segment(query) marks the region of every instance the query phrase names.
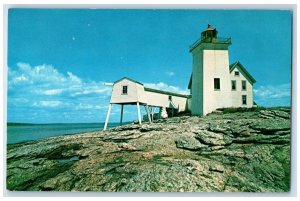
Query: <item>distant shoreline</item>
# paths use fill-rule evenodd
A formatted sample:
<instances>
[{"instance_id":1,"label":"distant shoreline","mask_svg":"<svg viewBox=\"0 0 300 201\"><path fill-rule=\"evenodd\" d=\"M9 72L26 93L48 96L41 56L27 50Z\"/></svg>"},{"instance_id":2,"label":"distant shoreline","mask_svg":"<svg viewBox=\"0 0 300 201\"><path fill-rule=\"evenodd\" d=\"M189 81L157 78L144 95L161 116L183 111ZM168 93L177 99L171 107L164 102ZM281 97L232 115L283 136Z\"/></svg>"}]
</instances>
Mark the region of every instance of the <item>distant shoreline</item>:
<instances>
[{"instance_id":1,"label":"distant shoreline","mask_svg":"<svg viewBox=\"0 0 300 201\"><path fill-rule=\"evenodd\" d=\"M88 134L94 132L98 132L103 130L102 129L91 131L85 131L76 133L72 133L55 136L52 136L44 138L42 138L34 140L23 141L15 143L7 143L7 146L12 147L12 146L16 146L26 144L30 144L45 140L51 138L57 138L65 136L77 135Z\"/></svg>"},{"instance_id":2,"label":"distant shoreline","mask_svg":"<svg viewBox=\"0 0 300 201\"><path fill-rule=\"evenodd\" d=\"M18 123L13 122L9 122L7 125L7 140L6 144L11 144L24 143L37 140L46 139L50 137L62 136L67 135L72 135L86 133L95 131L99 131L103 130L104 123L60 123L40 124ZM119 123L109 123L108 127L110 128L119 126ZM127 122L122 125L130 124L132 122Z\"/></svg>"},{"instance_id":3,"label":"distant shoreline","mask_svg":"<svg viewBox=\"0 0 300 201\"><path fill-rule=\"evenodd\" d=\"M11 122L7 122L7 126L22 126L31 125L35 125L32 123L21 123Z\"/></svg>"},{"instance_id":4,"label":"distant shoreline","mask_svg":"<svg viewBox=\"0 0 300 201\"><path fill-rule=\"evenodd\" d=\"M69 124L67 125L76 124L104 124L104 122L99 122L83 123L25 123L11 122L7 122L7 126L25 126L29 125L27 126L42 125L56 125ZM119 122L112 122L109 124L119 124ZM123 125L132 123L130 122L126 122L122 123Z\"/></svg>"}]
</instances>

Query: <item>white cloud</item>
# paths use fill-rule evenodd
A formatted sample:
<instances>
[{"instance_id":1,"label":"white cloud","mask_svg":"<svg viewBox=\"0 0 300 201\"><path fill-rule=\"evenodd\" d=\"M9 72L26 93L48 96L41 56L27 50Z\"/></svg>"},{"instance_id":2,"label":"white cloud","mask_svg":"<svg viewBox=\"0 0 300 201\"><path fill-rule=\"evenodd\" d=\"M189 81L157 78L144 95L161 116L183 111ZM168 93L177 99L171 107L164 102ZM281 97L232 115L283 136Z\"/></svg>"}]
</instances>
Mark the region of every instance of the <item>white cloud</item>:
<instances>
[{"instance_id":1,"label":"white cloud","mask_svg":"<svg viewBox=\"0 0 300 201\"><path fill-rule=\"evenodd\" d=\"M189 94L189 91L184 89L166 84L164 82L161 82L157 83L145 83L144 86L155 89L157 89L171 92L183 94Z\"/></svg>"},{"instance_id":2,"label":"white cloud","mask_svg":"<svg viewBox=\"0 0 300 201\"><path fill-rule=\"evenodd\" d=\"M100 109L105 109L108 107L106 106L96 105L83 103L79 103L79 104L75 106L75 110L86 110L97 109L95 110Z\"/></svg>"},{"instance_id":3,"label":"white cloud","mask_svg":"<svg viewBox=\"0 0 300 201\"><path fill-rule=\"evenodd\" d=\"M29 64L21 63L17 63L18 69L14 70L9 69L9 74L8 81L9 89L14 89L12 88L18 87L19 90L23 90L23 92L36 94L37 95L46 95L51 96L60 95L64 92L66 96L71 96L86 95L94 93L95 94L101 94L106 96L110 94L111 90L111 86L105 86L104 82L86 81L82 81L82 79L75 75L71 72L67 72L67 75L60 73L51 65L39 65L32 68Z\"/></svg>"},{"instance_id":4,"label":"white cloud","mask_svg":"<svg viewBox=\"0 0 300 201\"><path fill-rule=\"evenodd\" d=\"M72 78L70 76L69 78L60 73L51 65L47 65L45 64L32 67L28 64L19 62L20 63L17 63L18 68L17 70L13 70L9 68L8 78L9 78L8 82L9 86L13 86L19 84L29 84L40 85L49 83L54 84L54 83L58 84L59 83L72 82Z\"/></svg>"},{"instance_id":5,"label":"white cloud","mask_svg":"<svg viewBox=\"0 0 300 201\"><path fill-rule=\"evenodd\" d=\"M14 78L11 82L14 84L22 84L29 81L28 77L24 76L26 75L21 74L21 75Z\"/></svg>"},{"instance_id":6,"label":"white cloud","mask_svg":"<svg viewBox=\"0 0 300 201\"><path fill-rule=\"evenodd\" d=\"M106 86L105 87L104 82L95 82L93 81L88 83L83 83L81 86L80 90L75 89L75 86L72 90L71 88L72 93L71 96L87 95L90 94L102 94L106 96L110 95L112 88L111 86Z\"/></svg>"},{"instance_id":7,"label":"white cloud","mask_svg":"<svg viewBox=\"0 0 300 201\"><path fill-rule=\"evenodd\" d=\"M71 81L75 83L81 84L82 83L80 78L78 78L75 74L74 76L71 72L67 72L68 75Z\"/></svg>"},{"instance_id":8,"label":"white cloud","mask_svg":"<svg viewBox=\"0 0 300 201\"><path fill-rule=\"evenodd\" d=\"M277 98L290 97L291 92L290 89L290 84L281 84L283 85L269 86L260 86L256 89L253 90L255 95L258 97L265 98Z\"/></svg>"},{"instance_id":9,"label":"white cloud","mask_svg":"<svg viewBox=\"0 0 300 201\"><path fill-rule=\"evenodd\" d=\"M25 104L28 104L30 102L27 98L19 97L17 98L9 98L10 103L15 106L21 106Z\"/></svg>"},{"instance_id":10,"label":"white cloud","mask_svg":"<svg viewBox=\"0 0 300 201\"><path fill-rule=\"evenodd\" d=\"M63 91L63 89L51 89L47 90L34 90L31 92L39 95L45 95L52 96L61 94Z\"/></svg>"},{"instance_id":11,"label":"white cloud","mask_svg":"<svg viewBox=\"0 0 300 201\"><path fill-rule=\"evenodd\" d=\"M38 101L40 102L35 102L34 101L33 106L40 107L50 107L52 108L57 107L62 105L64 104L60 101Z\"/></svg>"},{"instance_id":12,"label":"white cloud","mask_svg":"<svg viewBox=\"0 0 300 201\"><path fill-rule=\"evenodd\" d=\"M165 72L166 75L170 77L175 76L175 73L171 71L167 71L169 72Z\"/></svg>"},{"instance_id":13,"label":"white cloud","mask_svg":"<svg viewBox=\"0 0 300 201\"><path fill-rule=\"evenodd\" d=\"M21 71L26 72L30 71L31 70L31 66L29 64L20 62L18 63L17 64L17 65Z\"/></svg>"},{"instance_id":14,"label":"white cloud","mask_svg":"<svg viewBox=\"0 0 300 201\"><path fill-rule=\"evenodd\" d=\"M54 95L61 94L63 90L64 89L52 89L48 90L45 90L44 93L46 95Z\"/></svg>"},{"instance_id":15,"label":"white cloud","mask_svg":"<svg viewBox=\"0 0 300 201\"><path fill-rule=\"evenodd\" d=\"M60 72L51 65L44 64L42 65L32 66L28 64L19 62L16 69L8 68L8 107L12 110L24 110L24 108L31 109L35 111L49 108L58 109L61 111L68 111L68 113L72 114L77 110L85 111L86 110L99 110L104 108L102 104L106 106L109 101L108 99L113 87L104 85L105 82L97 82L89 80L84 80L71 72L64 74Z\"/></svg>"},{"instance_id":16,"label":"white cloud","mask_svg":"<svg viewBox=\"0 0 300 201\"><path fill-rule=\"evenodd\" d=\"M278 85L259 86L258 87L253 89L254 95L254 101L256 101L258 105L265 106L289 106L290 104L291 90L291 85L288 83L284 84Z\"/></svg>"}]
</instances>

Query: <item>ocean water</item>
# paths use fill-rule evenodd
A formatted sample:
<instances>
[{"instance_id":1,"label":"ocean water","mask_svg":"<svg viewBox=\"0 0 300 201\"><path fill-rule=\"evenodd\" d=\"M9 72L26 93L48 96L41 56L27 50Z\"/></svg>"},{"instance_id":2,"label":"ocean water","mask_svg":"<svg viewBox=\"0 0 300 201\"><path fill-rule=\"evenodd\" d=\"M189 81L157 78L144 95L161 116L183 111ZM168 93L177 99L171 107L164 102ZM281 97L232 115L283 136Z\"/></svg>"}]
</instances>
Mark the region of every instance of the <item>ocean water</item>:
<instances>
[{"instance_id":1,"label":"ocean water","mask_svg":"<svg viewBox=\"0 0 300 201\"><path fill-rule=\"evenodd\" d=\"M71 123L63 124L65 123L59 124L10 124L10 122L7 126L7 144L13 144L30 141L47 138L49 137L66 135L93 131L102 130L104 126L104 123ZM107 127L114 127L120 125L117 123L109 123Z\"/></svg>"}]
</instances>

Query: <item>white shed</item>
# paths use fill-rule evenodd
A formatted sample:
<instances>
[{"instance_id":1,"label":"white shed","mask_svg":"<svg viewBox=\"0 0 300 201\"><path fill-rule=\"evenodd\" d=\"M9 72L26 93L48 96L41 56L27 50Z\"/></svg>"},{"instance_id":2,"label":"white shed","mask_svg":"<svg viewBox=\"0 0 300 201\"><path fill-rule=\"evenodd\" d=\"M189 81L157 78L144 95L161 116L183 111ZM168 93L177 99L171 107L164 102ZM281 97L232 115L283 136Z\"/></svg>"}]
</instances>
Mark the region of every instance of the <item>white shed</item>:
<instances>
[{"instance_id":1,"label":"white shed","mask_svg":"<svg viewBox=\"0 0 300 201\"><path fill-rule=\"evenodd\" d=\"M112 104L117 104L121 105L121 113L120 124L122 124L123 116L123 111L124 105L137 105L137 109L139 124L141 124L141 120L140 105L144 106L147 112L149 123L153 119L153 115L149 114L153 107L158 107L162 109L173 113L178 112L189 111L189 101L190 95L181 94L150 88L146 87L141 83L126 77L125 77L115 82L114 82L109 106L105 124L103 129L106 130L111 110Z\"/></svg>"}]
</instances>

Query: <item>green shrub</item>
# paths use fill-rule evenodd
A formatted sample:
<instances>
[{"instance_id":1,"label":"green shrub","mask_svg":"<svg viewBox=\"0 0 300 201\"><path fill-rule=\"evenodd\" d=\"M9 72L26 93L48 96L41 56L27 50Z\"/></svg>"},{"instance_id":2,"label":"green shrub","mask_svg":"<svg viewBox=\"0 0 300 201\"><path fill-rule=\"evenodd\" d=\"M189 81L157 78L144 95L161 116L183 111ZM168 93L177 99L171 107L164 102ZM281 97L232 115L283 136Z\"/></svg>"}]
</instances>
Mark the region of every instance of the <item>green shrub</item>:
<instances>
[{"instance_id":1,"label":"green shrub","mask_svg":"<svg viewBox=\"0 0 300 201\"><path fill-rule=\"evenodd\" d=\"M216 109L223 112L224 114L229 113L244 112L249 112L258 111L265 110L268 108L262 107L257 107L247 108L243 107L235 108L232 107L228 108L222 108Z\"/></svg>"}]
</instances>

